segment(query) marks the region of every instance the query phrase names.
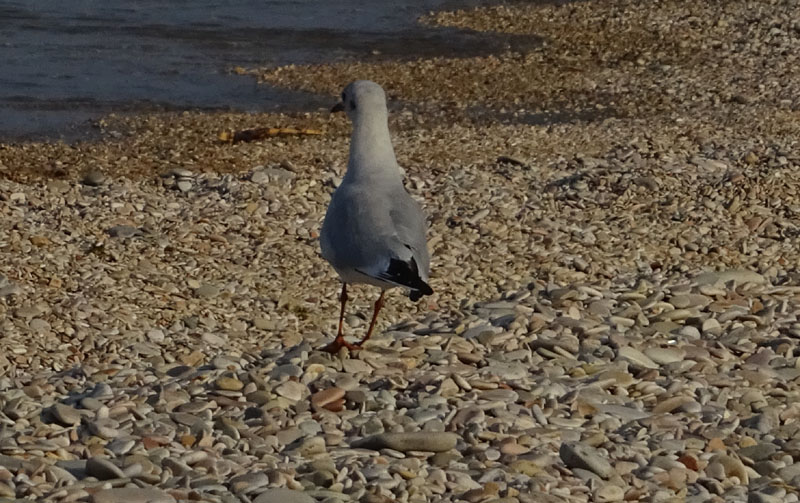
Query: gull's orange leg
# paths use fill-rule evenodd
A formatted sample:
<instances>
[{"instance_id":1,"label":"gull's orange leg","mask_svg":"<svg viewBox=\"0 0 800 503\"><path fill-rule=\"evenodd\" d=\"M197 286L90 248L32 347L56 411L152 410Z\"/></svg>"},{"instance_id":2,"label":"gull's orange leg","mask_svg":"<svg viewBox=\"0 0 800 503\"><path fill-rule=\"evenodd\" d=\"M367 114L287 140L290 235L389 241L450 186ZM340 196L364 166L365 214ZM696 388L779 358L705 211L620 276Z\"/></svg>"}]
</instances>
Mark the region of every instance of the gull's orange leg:
<instances>
[{"instance_id":1,"label":"gull's orange leg","mask_svg":"<svg viewBox=\"0 0 800 503\"><path fill-rule=\"evenodd\" d=\"M343 283L342 292L341 290L340 299L341 305L337 336L330 344L326 346L323 350L333 354L337 353L341 347L346 347L351 350L359 348L354 345L349 343L344 339L343 332L343 325L346 303L348 299L346 288L346 283Z\"/></svg>"},{"instance_id":2,"label":"gull's orange leg","mask_svg":"<svg viewBox=\"0 0 800 503\"><path fill-rule=\"evenodd\" d=\"M343 337L343 323L346 303L348 299L346 288L346 283L343 283L342 290L340 296L340 316L338 326L337 338Z\"/></svg>"},{"instance_id":3,"label":"gull's orange leg","mask_svg":"<svg viewBox=\"0 0 800 503\"><path fill-rule=\"evenodd\" d=\"M380 296L376 301L374 305L374 309L372 319L367 332L365 336L356 346L360 348L361 344L362 345L370 338L375 327L378 316L378 314L384 303L384 298L385 290L382 290Z\"/></svg>"}]
</instances>

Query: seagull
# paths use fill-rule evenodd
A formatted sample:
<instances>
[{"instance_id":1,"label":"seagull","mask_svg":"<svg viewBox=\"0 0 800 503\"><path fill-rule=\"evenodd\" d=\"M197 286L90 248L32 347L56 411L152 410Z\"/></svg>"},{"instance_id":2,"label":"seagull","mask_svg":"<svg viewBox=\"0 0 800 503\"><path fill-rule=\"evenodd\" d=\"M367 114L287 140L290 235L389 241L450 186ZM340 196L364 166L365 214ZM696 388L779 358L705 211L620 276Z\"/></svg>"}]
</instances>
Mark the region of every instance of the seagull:
<instances>
[{"instance_id":1,"label":"seagull","mask_svg":"<svg viewBox=\"0 0 800 503\"><path fill-rule=\"evenodd\" d=\"M397 163L388 127L388 112L384 90L376 83L365 80L358 80L347 85L341 95L342 101L332 108L332 112L345 111L353 125L347 170L343 180L332 196L320 233L321 255L334 267L342 282L340 315L337 335L334 341L323 349L336 354L342 347L357 351L371 337L387 288L405 287L412 302L434 292L428 283L430 260L426 239L426 220L421 207L404 188L401 170ZM371 321L364 338L357 344L348 343L343 337L343 321L347 299L347 284L371 284L382 290L375 303Z\"/></svg>"}]
</instances>

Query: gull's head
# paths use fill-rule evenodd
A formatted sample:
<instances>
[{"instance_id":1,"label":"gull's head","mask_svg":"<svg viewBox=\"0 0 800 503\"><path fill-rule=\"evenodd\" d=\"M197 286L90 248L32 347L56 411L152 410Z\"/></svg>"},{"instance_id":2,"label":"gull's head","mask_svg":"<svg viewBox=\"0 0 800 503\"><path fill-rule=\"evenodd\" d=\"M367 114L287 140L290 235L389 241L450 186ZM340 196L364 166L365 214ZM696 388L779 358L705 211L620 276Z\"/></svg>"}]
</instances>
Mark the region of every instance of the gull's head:
<instances>
[{"instance_id":1,"label":"gull's head","mask_svg":"<svg viewBox=\"0 0 800 503\"><path fill-rule=\"evenodd\" d=\"M336 104L331 110L332 112L345 111L351 120L356 120L357 117L368 111L386 111L386 96L384 91L380 85L368 80L357 80L347 85L344 89L341 95L341 102Z\"/></svg>"}]
</instances>

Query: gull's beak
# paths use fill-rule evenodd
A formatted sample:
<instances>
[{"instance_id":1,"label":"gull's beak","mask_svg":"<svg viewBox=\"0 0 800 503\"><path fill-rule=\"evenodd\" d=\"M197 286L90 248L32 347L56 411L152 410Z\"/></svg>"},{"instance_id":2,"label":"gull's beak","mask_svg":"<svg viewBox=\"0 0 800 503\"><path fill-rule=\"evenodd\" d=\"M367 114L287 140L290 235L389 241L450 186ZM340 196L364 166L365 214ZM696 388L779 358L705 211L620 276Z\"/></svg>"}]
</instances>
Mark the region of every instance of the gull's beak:
<instances>
[{"instance_id":1,"label":"gull's beak","mask_svg":"<svg viewBox=\"0 0 800 503\"><path fill-rule=\"evenodd\" d=\"M344 110L344 103L342 102L338 102L331 108L330 112L332 113L343 112Z\"/></svg>"}]
</instances>

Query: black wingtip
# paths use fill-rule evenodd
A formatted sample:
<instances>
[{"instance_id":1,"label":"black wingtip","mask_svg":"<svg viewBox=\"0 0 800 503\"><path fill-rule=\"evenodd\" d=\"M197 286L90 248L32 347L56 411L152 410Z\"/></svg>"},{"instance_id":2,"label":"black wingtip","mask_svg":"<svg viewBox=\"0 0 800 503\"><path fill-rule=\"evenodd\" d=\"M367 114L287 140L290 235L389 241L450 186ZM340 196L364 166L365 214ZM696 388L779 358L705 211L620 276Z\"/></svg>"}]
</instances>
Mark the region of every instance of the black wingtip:
<instances>
[{"instance_id":1,"label":"black wingtip","mask_svg":"<svg viewBox=\"0 0 800 503\"><path fill-rule=\"evenodd\" d=\"M381 277L399 285L405 286L411 290L409 296L412 301L416 301L424 295L429 295L433 293L432 289L419 275L418 266L413 258L407 262L397 259L391 259L387 270Z\"/></svg>"},{"instance_id":2,"label":"black wingtip","mask_svg":"<svg viewBox=\"0 0 800 503\"><path fill-rule=\"evenodd\" d=\"M432 289L428 284L421 280L420 281L421 285L421 289L414 289L410 291L409 296L410 300L414 301L414 302L418 301L421 297L426 295L430 295L434 293Z\"/></svg>"}]
</instances>

